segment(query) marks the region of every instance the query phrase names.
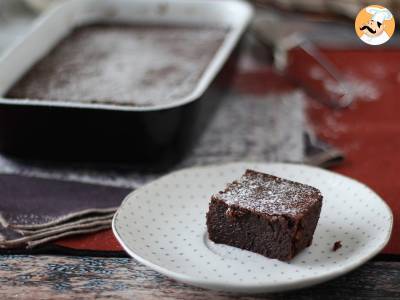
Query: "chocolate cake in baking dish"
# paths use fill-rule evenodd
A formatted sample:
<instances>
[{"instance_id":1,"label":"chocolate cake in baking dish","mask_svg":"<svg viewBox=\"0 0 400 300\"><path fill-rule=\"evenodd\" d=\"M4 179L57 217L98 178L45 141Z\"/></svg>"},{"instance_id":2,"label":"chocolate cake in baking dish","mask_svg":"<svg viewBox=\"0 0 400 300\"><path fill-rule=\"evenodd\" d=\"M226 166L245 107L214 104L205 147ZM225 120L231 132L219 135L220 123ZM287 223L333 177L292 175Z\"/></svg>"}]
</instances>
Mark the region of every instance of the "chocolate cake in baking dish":
<instances>
[{"instance_id":1,"label":"chocolate cake in baking dish","mask_svg":"<svg viewBox=\"0 0 400 300\"><path fill-rule=\"evenodd\" d=\"M61 101L84 103L93 103L138 106L147 106L167 104L186 97L190 95L196 87L205 70L222 44L228 32L227 28L220 27L190 26L177 25L171 26L103 23L99 24L83 25L76 28L63 39L46 55L31 68L7 93L6 98Z\"/></svg>"},{"instance_id":2,"label":"chocolate cake in baking dish","mask_svg":"<svg viewBox=\"0 0 400 300\"><path fill-rule=\"evenodd\" d=\"M310 186L248 169L240 179L229 184L226 189L212 196L207 215L207 223L209 238L216 243L221 243L258 253L267 257L286 261L292 258L303 249L311 245L314 232L319 219L323 198L319 190Z\"/></svg>"}]
</instances>

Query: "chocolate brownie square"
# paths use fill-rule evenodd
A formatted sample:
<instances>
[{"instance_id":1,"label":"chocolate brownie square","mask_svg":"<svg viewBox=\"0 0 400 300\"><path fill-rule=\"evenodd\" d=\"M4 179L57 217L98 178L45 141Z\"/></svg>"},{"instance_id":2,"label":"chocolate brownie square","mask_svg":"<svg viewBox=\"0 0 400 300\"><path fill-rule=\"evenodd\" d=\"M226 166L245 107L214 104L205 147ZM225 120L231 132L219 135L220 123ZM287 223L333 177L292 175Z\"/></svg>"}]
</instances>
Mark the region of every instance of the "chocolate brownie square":
<instances>
[{"instance_id":1,"label":"chocolate brownie square","mask_svg":"<svg viewBox=\"0 0 400 300\"><path fill-rule=\"evenodd\" d=\"M207 215L207 224L209 237L212 241L251 251L268 257L286 261L291 259L303 249L311 245L314 232L319 219L323 196L319 190L310 186L248 169L240 179L229 184L226 189L212 196Z\"/></svg>"}]
</instances>

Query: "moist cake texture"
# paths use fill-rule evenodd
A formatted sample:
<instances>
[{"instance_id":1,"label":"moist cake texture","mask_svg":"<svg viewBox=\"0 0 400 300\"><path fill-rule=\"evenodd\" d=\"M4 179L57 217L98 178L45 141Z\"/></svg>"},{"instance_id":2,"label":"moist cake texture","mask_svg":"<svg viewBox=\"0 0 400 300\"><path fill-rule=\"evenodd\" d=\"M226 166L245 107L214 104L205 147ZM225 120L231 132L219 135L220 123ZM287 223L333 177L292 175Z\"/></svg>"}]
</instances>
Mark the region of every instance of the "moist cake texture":
<instances>
[{"instance_id":1,"label":"moist cake texture","mask_svg":"<svg viewBox=\"0 0 400 300\"><path fill-rule=\"evenodd\" d=\"M125 24L92 24L79 27L74 30L28 71L7 93L6 98L44 100L140 106L148 106L166 104L188 96L195 88L204 71L223 42L227 32L227 28L211 27L164 26Z\"/></svg>"},{"instance_id":2,"label":"moist cake texture","mask_svg":"<svg viewBox=\"0 0 400 300\"><path fill-rule=\"evenodd\" d=\"M221 243L258 253L267 257L288 261L303 249L311 245L313 236L319 217L323 198L319 190L313 187L274 176L251 170L247 170L240 179L229 184L226 189L212 196L207 215L207 223L209 238L216 243Z\"/></svg>"}]
</instances>

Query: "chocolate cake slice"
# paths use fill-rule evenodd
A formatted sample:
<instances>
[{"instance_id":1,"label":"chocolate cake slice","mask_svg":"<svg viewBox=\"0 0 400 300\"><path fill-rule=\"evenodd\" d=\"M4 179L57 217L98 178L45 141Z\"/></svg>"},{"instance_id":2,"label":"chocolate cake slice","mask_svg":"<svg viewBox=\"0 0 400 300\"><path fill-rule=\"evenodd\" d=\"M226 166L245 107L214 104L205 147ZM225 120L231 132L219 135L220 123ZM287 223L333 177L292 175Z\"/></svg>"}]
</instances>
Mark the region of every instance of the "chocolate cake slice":
<instances>
[{"instance_id":1,"label":"chocolate cake slice","mask_svg":"<svg viewBox=\"0 0 400 300\"><path fill-rule=\"evenodd\" d=\"M313 236L320 214L323 198L319 190L313 187L248 169L240 179L229 184L226 189L212 196L207 215L207 224L209 237L212 241L251 251L268 257L286 261L291 259L303 249L311 245Z\"/></svg>"}]
</instances>

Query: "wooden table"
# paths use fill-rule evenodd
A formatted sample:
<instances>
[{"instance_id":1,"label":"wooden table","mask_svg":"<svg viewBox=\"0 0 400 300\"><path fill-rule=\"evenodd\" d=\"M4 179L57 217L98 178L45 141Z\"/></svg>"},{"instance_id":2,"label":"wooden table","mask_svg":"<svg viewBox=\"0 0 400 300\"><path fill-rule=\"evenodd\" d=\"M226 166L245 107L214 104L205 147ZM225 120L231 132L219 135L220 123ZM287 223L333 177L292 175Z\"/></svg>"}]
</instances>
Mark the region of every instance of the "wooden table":
<instances>
[{"instance_id":1,"label":"wooden table","mask_svg":"<svg viewBox=\"0 0 400 300\"><path fill-rule=\"evenodd\" d=\"M252 299L256 298L273 299L342 299L400 299L400 261L395 257L379 256L358 269L347 275L323 284L310 288L288 293L249 296L209 291L184 285L171 280L129 258L72 257L52 256L0 256L0 299L91 299L95 298L126 299L239 299Z\"/></svg>"}]
</instances>

